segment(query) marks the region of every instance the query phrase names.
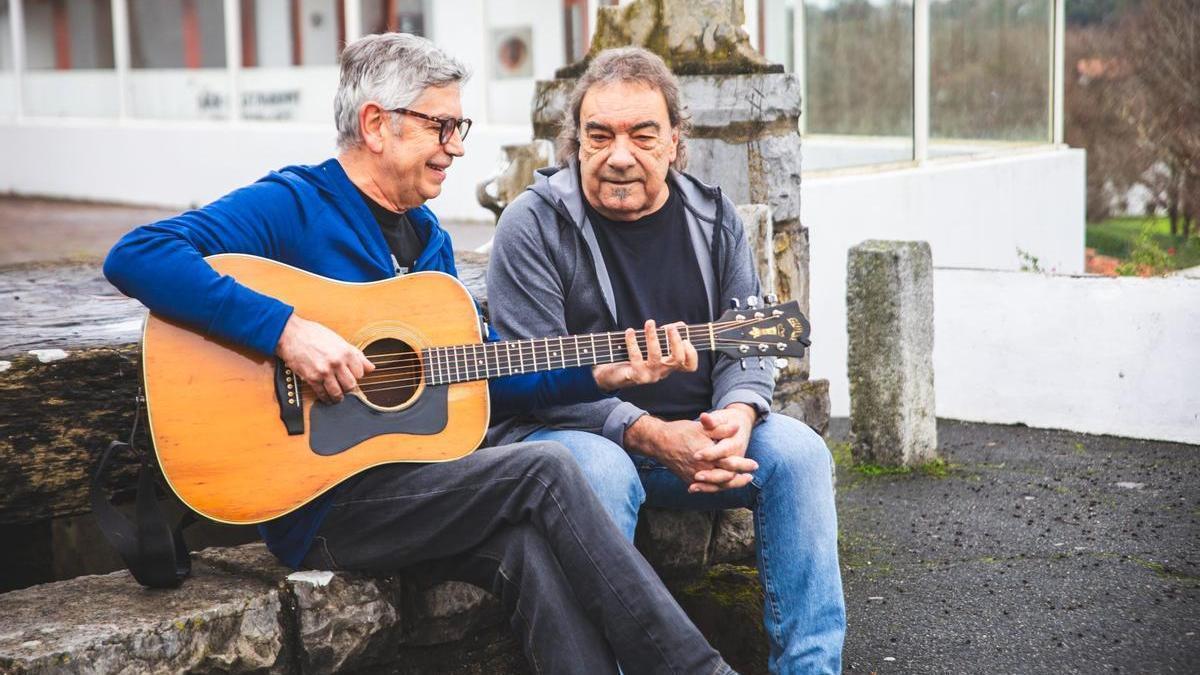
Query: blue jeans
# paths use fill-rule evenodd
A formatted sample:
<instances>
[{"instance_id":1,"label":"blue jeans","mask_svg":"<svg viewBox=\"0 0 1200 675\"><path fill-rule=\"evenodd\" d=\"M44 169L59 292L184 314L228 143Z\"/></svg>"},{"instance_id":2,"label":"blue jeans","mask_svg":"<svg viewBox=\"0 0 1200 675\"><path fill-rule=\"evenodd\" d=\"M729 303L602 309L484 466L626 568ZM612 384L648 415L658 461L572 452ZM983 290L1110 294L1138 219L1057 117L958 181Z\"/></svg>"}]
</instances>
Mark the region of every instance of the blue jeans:
<instances>
[{"instance_id":1,"label":"blue jeans","mask_svg":"<svg viewBox=\"0 0 1200 675\"><path fill-rule=\"evenodd\" d=\"M711 494L688 494L686 484L655 460L628 453L602 436L575 430L544 429L531 434L527 440L553 440L567 447L578 461L586 477L621 532L632 541L639 506L687 510L712 510L747 507L754 511L757 561L765 596L764 621L769 641L769 666L772 673L840 673L845 624L845 611L837 553L837 525L831 475L832 459L825 442L805 424L774 412L754 428L746 455L760 465L750 486Z\"/></svg>"},{"instance_id":2,"label":"blue jeans","mask_svg":"<svg viewBox=\"0 0 1200 675\"><path fill-rule=\"evenodd\" d=\"M731 672L659 581L653 569L613 525L595 496L584 487L585 478L567 450L554 443L522 443L482 449L454 462L387 464L364 471L341 484L303 565L310 568L359 570L390 575L402 569L424 580L458 579L487 588L499 598L534 673L616 673L618 661L629 673L698 673L717 675Z\"/></svg>"}]
</instances>

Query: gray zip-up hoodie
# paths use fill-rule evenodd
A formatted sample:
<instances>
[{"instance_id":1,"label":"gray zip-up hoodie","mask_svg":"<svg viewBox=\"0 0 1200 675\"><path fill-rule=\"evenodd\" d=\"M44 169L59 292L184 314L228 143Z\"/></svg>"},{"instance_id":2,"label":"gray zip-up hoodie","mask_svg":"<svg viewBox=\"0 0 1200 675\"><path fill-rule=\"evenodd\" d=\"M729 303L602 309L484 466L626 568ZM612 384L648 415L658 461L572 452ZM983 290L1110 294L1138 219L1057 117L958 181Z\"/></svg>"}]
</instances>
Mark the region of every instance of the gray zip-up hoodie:
<instances>
[{"instance_id":1,"label":"gray zip-up hoodie","mask_svg":"<svg viewBox=\"0 0 1200 675\"><path fill-rule=\"evenodd\" d=\"M524 339L621 330L628 327L616 325L616 308L611 282L591 224L586 217L576 164L567 167L539 169L533 185L505 209L497 225L488 271L488 295L491 320L503 338ZM708 295L711 318L716 319L733 297L743 301L750 295L760 295L759 282L743 226L732 203L718 190L687 174L671 170L668 185L683 198L693 245ZM549 407L527 416L494 420L487 440L492 444L512 443L543 427L576 429L601 434L621 446L628 426L647 412L618 396L595 402ZM765 417L774 389L774 364L760 370L758 362L743 371L737 360L725 354L700 353L701 358L713 358L713 410L738 402L751 405Z\"/></svg>"}]
</instances>

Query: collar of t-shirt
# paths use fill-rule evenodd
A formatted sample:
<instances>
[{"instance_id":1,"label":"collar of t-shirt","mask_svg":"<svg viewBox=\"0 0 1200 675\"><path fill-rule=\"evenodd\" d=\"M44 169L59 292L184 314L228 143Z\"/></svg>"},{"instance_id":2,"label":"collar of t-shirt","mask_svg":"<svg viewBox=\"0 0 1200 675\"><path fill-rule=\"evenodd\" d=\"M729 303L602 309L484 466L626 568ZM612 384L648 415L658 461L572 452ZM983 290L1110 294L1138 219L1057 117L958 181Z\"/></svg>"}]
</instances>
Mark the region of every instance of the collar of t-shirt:
<instances>
[{"instance_id":1,"label":"collar of t-shirt","mask_svg":"<svg viewBox=\"0 0 1200 675\"><path fill-rule=\"evenodd\" d=\"M358 192L379 226L392 255L395 271L399 276L409 272L423 251L425 243L405 214L392 211L381 205L356 186Z\"/></svg>"},{"instance_id":2,"label":"collar of t-shirt","mask_svg":"<svg viewBox=\"0 0 1200 675\"><path fill-rule=\"evenodd\" d=\"M667 201L656 211L634 221L617 221L609 219L601 214L584 198L583 201L588 219L593 225L627 233L653 232L662 230L662 226L670 224L678 220L681 212L682 202L675 190L669 190Z\"/></svg>"}]
</instances>

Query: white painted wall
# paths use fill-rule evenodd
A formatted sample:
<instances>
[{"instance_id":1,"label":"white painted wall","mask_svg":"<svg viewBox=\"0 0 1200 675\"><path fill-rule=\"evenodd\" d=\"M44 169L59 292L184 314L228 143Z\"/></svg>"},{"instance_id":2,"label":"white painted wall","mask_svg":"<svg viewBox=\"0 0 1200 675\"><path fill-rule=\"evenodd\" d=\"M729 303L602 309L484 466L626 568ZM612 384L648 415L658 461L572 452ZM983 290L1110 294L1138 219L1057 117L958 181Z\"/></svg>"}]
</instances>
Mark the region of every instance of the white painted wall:
<instances>
[{"instance_id":1,"label":"white painted wall","mask_svg":"<svg viewBox=\"0 0 1200 675\"><path fill-rule=\"evenodd\" d=\"M504 124L529 124L530 109L537 79L553 79L554 71L563 65L565 61L562 8L561 3L533 2L518 0L488 0L485 5L486 17L482 38L484 48L481 71L487 68L487 108L489 122ZM518 28L525 26L532 26L533 78L491 79L490 72L494 62L492 51L492 30L499 28Z\"/></svg>"},{"instance_id":2,"label":"white painted wall","mask_svg":"<svg viewBox=\"0 0 1200 675\"><path fill-rule=\"evenodd\" d=\"M119 111L118 84L116 72L112 70L70 70L64 71L39 70L25 72L23 80L23 105L26 115L37 116L116 117Z\"/></svg>"},{"instance_id":3,"label":"white painted wall","mask_svg":"<svg viewBox=\"0 0 1200 675\"><path fill-rule=\"evenodd\" d=\"M0 123L0 192L176 207L205 204L284 165L322 162L336 153L333 122L312 125L246 121L234 124L224 122L118 121L71 119L25 120L22 124ZM471 133L466 156L454 162L440 196L429 205L444 220L492 222L491 213L477 205L475 183L495 172L501 144L530 141L528 128L491 125Z\"/></svg>"},{"instance_id":4,"label":"white painted wall","mask_svg":"<svg viewBox=\"0 0 1200 675\"><path fill-rule=\"evenodd\" d=\"M338 52L337 41L339 19L335 0L303 0L300 4L300 17L302 56L302 63L307 66L312 65L330 66L336 65ZM289 25L285 22L271 25L275 31L283 32L282 27Z\"/></svg>"},{"instance_id":5,"label":"white painted wall","mask_svg":"<svg viewBox=\"0 0 1200 675\"><path fill-rule=\"evenodd\" d=\"M938 416L982 422L1023 423L1032 426L1200 444L1200 279L1173 277L1150 279L1064 276L978 270L936 269L934 273L935 307L934 369Z\"/></svg>"},{"instance_id":6,"label":"white painted wall","mask_svg":"<svg viewBox=\"0 0 1200 675\"><path fill-rule=\"evenodd\" d=\"M16 118L16 78L11 71L6 71L0 70L0 120L9 121Z\"/></svg>"},{"instance_id":7,"label":"white painted wall","mask_svg":"<svg viewBox=\"0 0 1200 675\"><path fill-rule=\"evenodd\" d=\"M254 3L255 19L255 44L258 67L286 67L291 65L292 39L291 31L287 29L290 24L289 0L258 0Z\"/></svg>"},{"instance_id":8,"label":"white painted wall","mask_svg":"<svg viewBox=\"0 0 1200 675\"><path fill-rule=\"evenodd\" d=\"M484 126L490 123L487 112L487 82L486 47L483 37L485 33L485 17L484 0L462 0L457 2L433 2L429 8L433 34L431 38L438 46L468 65L473 74L462 90L464 115L472 119L477 126ZM476 134L480 132L480 128L473 128L468 139L468 153L472 152Z\"/></svg>"},{"instance_id":9,"label":"white painted wall","mask_svg":"<svg viewBox=\"0 0 1200 675\"><path fill-rule=\"evenodd\" d=\"M1017 270L1020 266L1017 247L1036 255L1044 269L1067 273L1082 273L1084 261L1085 160L1083 151L1067 149L1013 154L988 159L940 160L921 167L889 170L867 169L840 175L804 176L801 189L801 216L811 235L811 317L813 324L812 377L829 379L833 415L849 414L846 317L846 269L848 248L866 239L922 240L930 242L935 266Z\"/></svg>"}]
</instances>

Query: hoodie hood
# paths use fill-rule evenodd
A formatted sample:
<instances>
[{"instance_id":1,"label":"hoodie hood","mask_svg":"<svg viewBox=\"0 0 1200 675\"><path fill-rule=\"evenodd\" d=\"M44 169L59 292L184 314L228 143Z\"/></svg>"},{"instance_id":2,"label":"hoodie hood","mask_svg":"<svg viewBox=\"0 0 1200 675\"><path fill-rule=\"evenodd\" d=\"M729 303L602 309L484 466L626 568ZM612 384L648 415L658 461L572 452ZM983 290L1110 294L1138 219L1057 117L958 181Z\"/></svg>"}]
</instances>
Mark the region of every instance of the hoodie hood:
<instances>
[{"instance_id":1,"label":"hoodie hood","mask_svg":"<svg viewBox=\"0 0 1200 675\"><path fill-rule=\"evenodd\" d=\"M578 226L583 227L585 215L578 165L574 159L565 166L541 168L535 172L534 183L528 189L552 206L561 215ZM721 212L721 192L719 188L708 185L688 174L670 168L667 178L671 188L679 191L688 210L701 219L711 224L719 224Z\"/></svg>"},{"instance_id":2,"label":"hoodie hood","mask_svg":"<svg viewBox=\"0 0 1200 675\"><path fill-rule=\"evenodd\" d=\"M355 233L374 261L390 277L395 275L391 252L372 214L338 160L333 158L316 165L292 165L270 174L262 180L281 182L294 189L303 186L318 190L328 197L332 207L338 210L346 221L355 224ZM440 226L438 219L426 205L406 211L407 218L425 242L425 247L413 266L413 271L439 271L457 275L450 235Z\"/></svg>"},{"instance_id":3,"label":"hoodie hood","mask_svg":"<svg viewBox=\"0 0 1200 675\"><path fill-rule=\"evenodd\" d=\"M731 231L724 221L726 217L724 199L719 188L707 185L687 174L670 169L667 178L671 189L679 193L688 216L688 227L708 296L710 314L716 319L721 304L718 292L722 282L722 241ZM566 167L548 167L535 172L535 182L528 189L553 208L560 217L574 224L585 242L593 262L597 277L612 320L615 326L617 313L612 284L593 227L586 217L577 161L571 160Z\"/></svg>"}]
</instances>

